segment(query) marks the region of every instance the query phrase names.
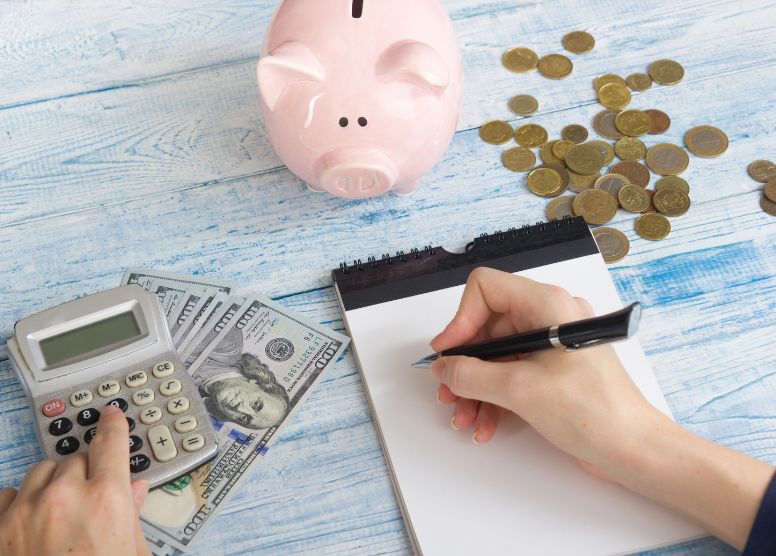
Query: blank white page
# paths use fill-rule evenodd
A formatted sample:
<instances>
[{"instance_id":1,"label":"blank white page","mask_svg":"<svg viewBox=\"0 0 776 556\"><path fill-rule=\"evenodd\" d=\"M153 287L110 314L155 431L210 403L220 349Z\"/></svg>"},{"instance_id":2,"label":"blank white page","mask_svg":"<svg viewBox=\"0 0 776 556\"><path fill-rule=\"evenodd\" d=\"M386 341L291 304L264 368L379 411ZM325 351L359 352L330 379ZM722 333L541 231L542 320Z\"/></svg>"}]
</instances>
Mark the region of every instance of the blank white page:
<instances>
[{"instance_id":1,"label":"blank white page","mask_svg":"<svg viewBox=\"0 0 776 556\"><path fill-rule=\"evenodd\" d=\"M476 446L472 441L473 428L456 432L451 426L452 407L436 403L437 383L427 370L411 368L411 363L431 352L427 343L449 323L458 308L464 285L346 312L346 320L394 482L416 550L424 556L480 555L583 556L626 554L705 535L702 529L680 516L628 490L588 475L574 458L557 449L514 414L502 421L493 440ZM573 295L588 299L598 316L623 308L600 255L595 254L517 273L522 276L563 287ZM636 337L614 347L632 378L652 404L670 416L670 411Z\"/></svg>"}]
</instances>

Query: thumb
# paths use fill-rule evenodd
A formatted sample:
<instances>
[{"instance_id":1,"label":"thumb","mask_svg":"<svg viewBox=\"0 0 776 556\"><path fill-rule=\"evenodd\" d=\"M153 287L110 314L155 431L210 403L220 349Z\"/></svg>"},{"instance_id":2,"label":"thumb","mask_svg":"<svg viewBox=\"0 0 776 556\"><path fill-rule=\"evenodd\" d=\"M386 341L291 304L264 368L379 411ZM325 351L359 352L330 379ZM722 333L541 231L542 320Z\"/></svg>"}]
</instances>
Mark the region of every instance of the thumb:
<instances>
[{"instance_id":1,"label":"thumb","mask_svg":"<svg viewBox=\"0 0 776 556\"><path fill-rule=\"evenodd\" d=\"M453 393L461 397L489 402L511 410L515 405L515 397L519 393L522 376L521 369L531 363L527 361L491 362L463 356L442 357L432 364L431 373L440 382L448 386Z\"/></svg>"},{"instance_id":2,"label":"thumb","mask_svg":"<svg viewBox=\"0 0 776 556\"><path fill-rule=\"evenodd\" d=\"M143 480L134 480L131 484L133 499L135 503L136 507L139 512L148 494L149 486L147 482Z\"/></svg>"}]
</instances>

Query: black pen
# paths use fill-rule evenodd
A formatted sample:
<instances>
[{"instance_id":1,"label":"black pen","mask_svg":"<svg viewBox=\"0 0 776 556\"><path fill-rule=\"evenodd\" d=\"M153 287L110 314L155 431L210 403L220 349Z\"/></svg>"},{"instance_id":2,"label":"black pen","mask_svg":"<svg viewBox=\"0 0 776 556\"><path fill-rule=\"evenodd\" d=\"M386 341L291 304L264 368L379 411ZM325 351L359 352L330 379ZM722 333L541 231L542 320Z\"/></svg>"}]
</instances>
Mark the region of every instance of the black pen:
<instances>
[{"instance_id":1,"label":"black pen","mask_svg":"<svg viewBox=\"0 0 776 556\"><path fill-rule=\"evenodd\" d=\"M478 358L482 360L491 360L507 356L555 348L564 348L567 352L628 339L637 332L641 314L641 304L636 302L625 309L606 315L550 327L454 348L442 352L429 355L411 364L417 368L427 368L440 357L461 355Z\"/></svg>"}]
</instances>

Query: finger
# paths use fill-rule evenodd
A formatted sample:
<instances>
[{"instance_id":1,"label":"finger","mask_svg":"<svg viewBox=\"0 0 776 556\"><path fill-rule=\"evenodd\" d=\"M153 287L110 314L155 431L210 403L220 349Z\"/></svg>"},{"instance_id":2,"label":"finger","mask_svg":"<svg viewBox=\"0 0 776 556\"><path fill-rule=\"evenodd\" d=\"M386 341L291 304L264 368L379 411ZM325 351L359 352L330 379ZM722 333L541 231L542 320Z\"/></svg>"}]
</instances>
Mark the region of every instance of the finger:
<instances>
[{"instance_id":1,"label":"finger","mask_svg":"<svg viewBox=\"0 0 776 556\"><path fill-rule=\"evenodd\" d=\"M8 509L13 502L17 495L17 490L11 487L7 487L0 490L0 514L1 514L8 510Z\"/></svg>"},{"instance_id":2,"label":"finger","mask_svg":"<svg viewBox=\"0 0 776 556\"><path fill-rule=\"evenodd\" d=\"M438 380L449 387L452 392L461 397L488 402L514 410L516 398L520 393L523 372L533 367L534 363L528 360L505 362L484 361L474 358L459 356L440 358L432 364L431 371L433 376Z\"/></svg>"},{"instance_id":3,"label":"finger","mask_svg":"<svg viewBox=\"0 0 776 556\"><path fill-rule=\"evenodd\" d=\"M87 478L88 462L88 455L84 452L77 452L64 459L59 465L52 478L52 482L63 475L71 475L85 480Z\"/></svg>"},{"instance_id":4,"label":"finger","mask_svg":"<svg viewBox=\"0 0 776 556\"><path fill-rule=\"evenodd\" d=\"M443 404L450 404L455 402L459 398L445 385L441 383L438 390L437 399L438 403Z\"/></svg>"},{"instance_id":5,"label":"finger","mask_svg":"<svg viewBox=\"0 0 776 556\"><path fill-rule=\"evenodd\" d=\"M595 316L595 313L592 306L586 299L579 297L574 297L574 299L580 307L582 311L586 314L586 318L591 318Z\"/></svg>"},{"instance_id":6,"label":"finger","mask_svg":"<svg viewBox=\"0 0 776 556\"><path fill-rule=\"evenodd\" d=\"M128 423L123 413L119 408L109 405L103 410L99 420L96 433L89 446L88 459L88 478L90 479L103 474L112 476L123 481L129 482L129 461Z\"/></svg>"},{"instance_id":7,"label":"finger","mask_svg":"<svg viewBox=\"0 0 776 556\"><path fill-rule=\"evenodd\" d=\"M58 466L55 462L48 460L44 460L34 465L26 474L19 488L18 495L19 498L37 498L50 483L53 476Z\"/></svg>"},{"instance_id":8,"label":"finger","mask_svg":"<svg viewBox=\"0 0 776 556\"><path fill-rule=\"evenodd\" d=\"M476 419L473 437L474 444L479 444L487 442L495 435L499 421L508 411L491 403L483 402L479 406L479 410Z\"/></svg>"},{"instance_id":9,"label":"finger","mask_svg":"<svg viewBox=\"0 0 776 556\"><path fill-rule=\"evenodd\" d=\"M456 430L465 429L469 427L473 424L478 412L479 400L468 399L459 397L459 398L455 403L455 409L451 423L453 428Z\"/></svg>"},{"instance_id":10,"label":"finger","mask_svg":"<svg viewBox=\"0 0 776 556\"><path fill-rule=\"evenodd\" d=\"M139 514L140 509L142 506L147 496L149 489L149 485L147 481L141 480L136 480L131 482L132 496Z\"/></svg>"}]
</instances>

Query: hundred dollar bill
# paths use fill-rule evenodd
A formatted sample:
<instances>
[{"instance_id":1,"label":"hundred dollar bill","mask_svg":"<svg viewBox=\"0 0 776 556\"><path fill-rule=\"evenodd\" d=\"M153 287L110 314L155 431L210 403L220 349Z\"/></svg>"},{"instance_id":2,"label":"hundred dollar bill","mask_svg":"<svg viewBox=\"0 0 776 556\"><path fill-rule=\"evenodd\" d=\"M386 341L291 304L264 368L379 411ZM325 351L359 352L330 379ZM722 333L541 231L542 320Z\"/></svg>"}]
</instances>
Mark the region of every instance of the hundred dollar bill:
<instances>
[{"instance_id":1,"label":"hundred dollar bill","mask_svg":"<svg viewBox=\"0 0 776 556\"><path fill-rule=\"evenodd\" d=\"M245 298L237 296L231 296L221 307L208 318L207 326L203 326L194 338L182 353L179 353L187 368L197 359L202 352L217 336L226 324L245 302Z\"/></svg>"},{"instance_id":2,"label":"hundred dollar bill","mask_svg":"<svg viewBox=\"0 0 776 556\"><path fill-rule=\"evenodd\" d=\"M171 325L172 316L176 308L184 297L186 290L182 285L172 284L162 279L156 279L151 282L148 292L156 293L161 304L163 314L169 325Z\"/></svg>"},{"instance_id":3,"label":"hundred dollar bill","mask_svg":"<svg viewBox=\"0 0 776 556\"><path fill-rule=\"evenodd\" d=\"M211 318L230 297L226 294L219 292L197 312L192 314L181 327L178 332L179 340L174 340L175 346L179 354L183 353L190 343Z\"/></svg>"},{"instance_id":4,"label":"hundred dollar bill","mask_svg":"<svg viewBox=\"0 0 776 556\"><path fill-rule=\"evenodd\" d=\"M151 492L141 510L141 522L144 532L179 550L189 550L250 474L315 387L344 351L350 339L283 307L265 297L253 294L244 301L230 319L213 317L206 327L189 372L203 397L219 439L219 454L213 461L178 480Z\"/></svg>"},{"instance_id":5,"label":"hundred dollar bill","mask_svg":"<svg viewBox=\"0 0 776 556\"><path fill-rule=\"evenodd\" d=\"M193 276L172 272L151 269L129 268L126 271L121 281L121 286L129 284L138 284L146 291L150 291L151 282L156 279L163 279L168 282L164 285L173 286L178 286L184 290L189 287L198 287L202 289L209 287L213 287L226 294L230 294L237 290L238 285L233 282L201 276Z\"/></svg>"},{"instance_id":6,"label":"hundred dollar bill","mask_svg":"<svg viewBox=\"0 0 776 556\"><path fill-rule=\"evenodd\" d=\"M216 294L217 290L214 288L208 288L204 290L197 288L190 288L185 291L181 300L173 312L169 324L170 333L174 344L176 335L179 331L184 323L193 313L201 308L207 301L212 299Z\"/></svg>"}]
</instances>

